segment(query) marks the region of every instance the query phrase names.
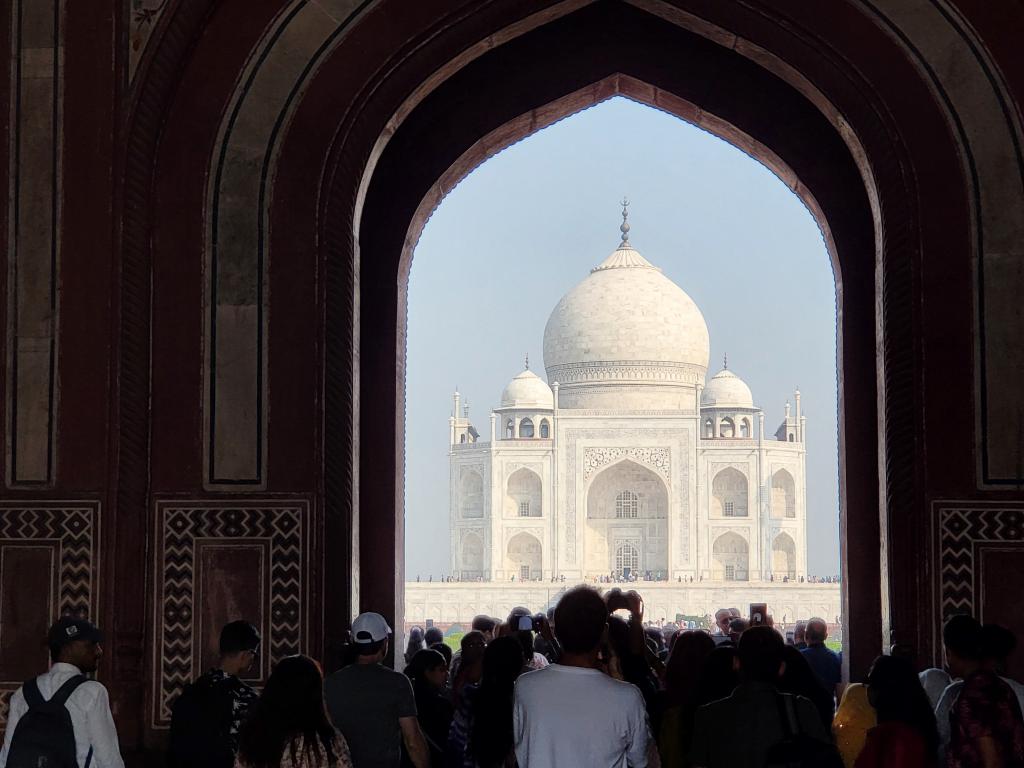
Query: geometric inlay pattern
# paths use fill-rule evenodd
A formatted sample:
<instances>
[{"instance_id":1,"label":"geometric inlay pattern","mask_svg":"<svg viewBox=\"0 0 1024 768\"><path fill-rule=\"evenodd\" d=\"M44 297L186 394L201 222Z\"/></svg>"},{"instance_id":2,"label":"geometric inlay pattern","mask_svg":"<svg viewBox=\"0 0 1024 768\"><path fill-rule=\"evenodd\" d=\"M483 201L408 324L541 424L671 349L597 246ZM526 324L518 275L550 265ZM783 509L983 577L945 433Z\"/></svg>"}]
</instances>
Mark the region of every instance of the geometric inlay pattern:
<instances>
[{"instance_id":1,"label":"geometric inlay pattern","mask_svg":"<svg viewBox=\"0 0 1024 768\"><path fill-rule=\"evenodd\" d=\"M950 506L956 502L944 502L935 506L937 517L937 530L941 623L959 612L977 616L977 577L976 549L978 545L998 543L1024 543L1024 508L1005 503L996 503L991 506Z\"/></svg>"},{"instance_id":2,"label":"geometric inlay pattern","mask_svg":"<svg viewBox=\"0 0 1024 768\"><path fill-rule=\"evenodd\" d=\"M100 505L98 501L9 502L4 500L0 505L0 542L51 542L59 548L58 571L55 582L56 592L53 596L53 619L66 615L88 618L97 616L99 560L98 554ZM0 735L4 731L9 697L24 681L0 681Z\"/></svg>"},{"instance_id":3,"label":"geometric inlay pattern","mask_svg":"<svg viewBox=\"0 0 1024 768\"><path fill-rule=\"evenodd\" d=\"M165 501L156 503L156 608L154 615L158 674L154 676L153 728L169 727L171 706L185 684L200 673L194 667L195 624L196 553L198 540L216 540L226 543L262 542L267 544L269 553L269 590L264 599L270 637L263 639L272 665L282 657L303 652L307 648L309 508L307 500L287 500L195 502Z\"/></svg>"}]
</instances>

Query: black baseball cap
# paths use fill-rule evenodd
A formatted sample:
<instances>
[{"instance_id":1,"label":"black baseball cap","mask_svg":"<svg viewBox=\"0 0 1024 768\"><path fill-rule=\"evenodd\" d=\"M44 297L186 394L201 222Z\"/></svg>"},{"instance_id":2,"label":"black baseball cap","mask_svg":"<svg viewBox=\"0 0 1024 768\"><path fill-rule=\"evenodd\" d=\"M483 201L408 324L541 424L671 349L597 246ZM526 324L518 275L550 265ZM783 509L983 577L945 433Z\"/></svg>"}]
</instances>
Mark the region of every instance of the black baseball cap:
<instances>
[{"instance_id":1,"label":"black baseball cap","mask_svg":"<svg viewBox=\"0 0 1024 768\"><path fill-rule=\"evenodd\" d=\"M103 643L103 635L97 627L87 620L68 616L64 616L50 627L48 634L48 643L51 648L60 648L72 642L82 640L98 643Z\"/></svg>"}]
</instances>

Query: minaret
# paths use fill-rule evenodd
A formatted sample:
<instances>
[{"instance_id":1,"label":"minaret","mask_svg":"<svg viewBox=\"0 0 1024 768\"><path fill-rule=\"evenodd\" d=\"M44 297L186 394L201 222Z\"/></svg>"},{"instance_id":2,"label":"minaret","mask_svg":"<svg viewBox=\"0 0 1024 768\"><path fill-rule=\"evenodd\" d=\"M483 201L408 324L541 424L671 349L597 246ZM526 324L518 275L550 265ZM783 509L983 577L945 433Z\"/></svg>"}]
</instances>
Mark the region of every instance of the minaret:
<instances>
[{"instance_id":1,"label":"minaret","mask_svg":"<svg viewBox=\"0 0 1024 768\"><path fill-rule=\"evenodd\" d=\"M797 426L796 438L798 442L804 443L804 430L805 418L801 414L801 394L798 387L794 394L795 402L795 418Z\"/></svg>"},{"instance_id":2,"label":"minaret","mask_svg":"<svg viewBox=\"0 0 1024 768\"><path fill-rule=\"evenodd\" d=\"M450 445L454 445L456 442L456 422L459 416L460 400L461 396L456 386L456 388L453 394L453 409L449 419L450 435Z\"/></svg>"}]
</instances>

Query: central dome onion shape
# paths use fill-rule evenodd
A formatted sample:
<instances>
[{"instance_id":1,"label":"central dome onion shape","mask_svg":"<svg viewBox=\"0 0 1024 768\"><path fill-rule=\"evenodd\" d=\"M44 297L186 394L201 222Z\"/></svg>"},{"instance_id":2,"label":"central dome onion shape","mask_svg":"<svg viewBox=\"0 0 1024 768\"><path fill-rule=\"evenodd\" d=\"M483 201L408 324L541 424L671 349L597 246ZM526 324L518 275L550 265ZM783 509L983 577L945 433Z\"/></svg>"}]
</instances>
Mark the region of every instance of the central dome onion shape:
<instances>
[{"instance_id":1,"label":"central dome onion shape","mask_svg":"<svg viewBox=\"0 0 1024 768\"><path fill-rule=\"evenodd\" d=\"M544 334L544 359L549 383L560 385L559 407L683 409L694 407L693 389L704 382L709 356L709 333L703 316L693 299L636 251L624 236L624 242L586 278L561 299L549 317Z\"/></svg>"}]
</instances>

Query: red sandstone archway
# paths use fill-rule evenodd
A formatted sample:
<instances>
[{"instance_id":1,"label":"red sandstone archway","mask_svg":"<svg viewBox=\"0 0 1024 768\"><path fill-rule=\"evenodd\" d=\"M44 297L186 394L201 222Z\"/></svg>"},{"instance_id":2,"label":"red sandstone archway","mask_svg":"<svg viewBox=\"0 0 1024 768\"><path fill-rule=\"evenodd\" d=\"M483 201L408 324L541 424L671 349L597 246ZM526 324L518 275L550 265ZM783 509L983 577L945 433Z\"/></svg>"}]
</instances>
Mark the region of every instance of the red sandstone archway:
<instances>
[{"instance_id":1,"label":"red sandstone archway","mask_svg":"<svg viewBox=\"0 0 1024 768\"><path fill-rule=\"evenodd\" d=\"M890 630L928 655L933 650L936 582L927 569L906 564L931 562L931 548L919 532L930 520L938 473L945 496L974 490L972 414L950 414L941 435L923 432L925 410L947 411L941 395L921 382L940 378L953 391L972 392L970 366L948 368L939 361L972 357L971 201L948 111L908 41L893 33L885 16L850 4L816 7L704 2L490 3L464 10L438 0L414 5L381 0L338 22L339 34L305 63L282 111L267 113L273 139L229 167L260 179L269 292L266 476L260 489L209 487L202 481L202 436L203 270L210 173L224 146L224 121L293 12L230 8L208 16L202 3L182 3L167 17L142 79L127 136L121 266L118 480L115 510L119 540L142 541L153 533L140 513L161 496L185 493L238 500L277 494L308 496L314 515L308 649L318 654L341 633L356 605L396 613L401 603L404 311L405 277L418 226L445 190L489 154L576 109L620 91L724 135L778 172L810 205L827 232L840 284L843 535L851 670L862 672ZM131 648L147 632L142 585L107 592L117 635ZM112 573L136 573L149 567L142 548L119 547ZM112 660L115 680L138 681L138 658ZM158 669L149 666L150 683L160 685Z\"/></svg>"},{"instance_id":2,"label":"red sandstone archway","mask_svg":"<svg viewBox=\"0 0 1024 768\"><path fill-rule=\"evenodd\" d=\"M440 195L487 154L579 108L621 91L711 128L777 169L818 214L835 258L841 321L842 486L845 521L856 515L856 527L844 526L844 564L849 585L846 614L853 627L847 657L855 666L866 666L881 647L883 610L879 591L877 460L875 363L876 239L871 201L878 194L868 167L814 105L779 78L737 54L648 14L623 5L601 4L577 12L576 18L553 21L485 54L455 72L410 110L384 146L369 177L364 177L365 201L359 221L360 284L370 283L372 316L361 315L379 333L381 318L395 317L394 342L361 352L362 412L381 413L392 399L398 404L395 432L384 439L391 445L403 443L404 288L416 230ZM466 95L483 93L499 77L510 95L499 105ZM402 465L396 461L393 493L372 503L400 508ZM401 576L398 570L386 590L369 598L379 603L400 592ZM372 440L375 451L386 450L378 430L360 433L361 451ZM386 536L401 540L401 523L377 518L374 526L390 526ZM366 386L384 376L395 376L393 387ZM901 198L893 203L904 217L913 217ZM341 177L336 177L331 199L337 199ZM661 62L674 58L680 63L671 69ZM786 115L785 126L777 122L779 112ZM595 71L604 75L594 84ZM852 420L864 427L851 429Z\"/></svg>"}]
</instances>

